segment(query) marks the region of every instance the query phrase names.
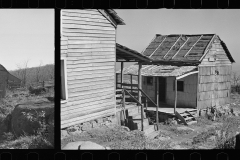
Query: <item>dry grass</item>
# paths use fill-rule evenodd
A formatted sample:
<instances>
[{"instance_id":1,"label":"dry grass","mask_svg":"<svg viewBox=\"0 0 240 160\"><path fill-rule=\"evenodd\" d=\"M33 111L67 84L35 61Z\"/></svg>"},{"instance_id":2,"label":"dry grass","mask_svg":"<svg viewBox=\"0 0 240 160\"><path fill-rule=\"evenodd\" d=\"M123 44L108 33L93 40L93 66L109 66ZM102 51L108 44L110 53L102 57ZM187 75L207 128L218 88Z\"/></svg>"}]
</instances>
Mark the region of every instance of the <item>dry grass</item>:
<instances>
[{"instance_id":1,"label":"dry grass","mask_svg":"<svg viewBox=\"0 0 240 160\"><path fill-rule=\"evenodd\" d=\"M54 148L53 145L48 142L45 137L41 134L41 130L39 130L39 131L36 135L32 136L27 135L19 137L15 137L11 132L5 133L2 134L4 135L0 135L0 149L8 149L6 148L15 149L21 149L36 148L40 148L38 149L45 148ZM0 102L0 125L3 121L7 116L7 115L11 113L16 105L20 103L24 103L28 101L42 100L46 100L47 99L43 97L50 96L54 96L54 90L52 89L48 91L49 92L37 96L35 95L29 95L28 91L27 89L23 89L21 90L17 90L13 91L7 90L6 98L1 99Z\"/></svg>"}]
</instances>

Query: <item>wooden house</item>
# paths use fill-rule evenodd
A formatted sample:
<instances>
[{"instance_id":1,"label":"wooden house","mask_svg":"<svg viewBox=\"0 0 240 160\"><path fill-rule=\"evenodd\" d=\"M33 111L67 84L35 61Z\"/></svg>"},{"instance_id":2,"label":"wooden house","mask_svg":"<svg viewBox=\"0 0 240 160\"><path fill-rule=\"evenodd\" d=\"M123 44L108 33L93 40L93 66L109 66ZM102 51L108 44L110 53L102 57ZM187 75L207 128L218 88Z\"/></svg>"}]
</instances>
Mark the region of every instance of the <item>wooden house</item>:
<instances>
[{"instance_id":1,"label":"wooden house","mask_svg":"<svg viewBox=\"0 0 240 160\"><path fill-rule=\"evenodd\" d=\"M1 98L5 97L6 93L6 89L9 83L16 83L21 84L21 80L18 78L9 73L5 67L0 64L0 98Z\"/></svg>"},{"instance_id":2,"label":"wooden house","mask_svg":"<svg viewBox=\"0 0 240 160\"><path fill-rule=\"evenodd\" d=\"M215 34L187 35L161 35L157 34L150 43L141 53L151 59L153 61L143 63L141 70L141 74L143 78L142 88L157 104L164 104L177 107L178 108L188 108L203 109L214 106L223 105L229 103L230 98L231 80L231 74L232 64L234 61L225 43L221 40L219 36ZM138 75L139 67L138 65L133 65L123 69L123 74Z\"/></svg>"},{"instance_id":3,"label":"wooden house","mask_svg":"<svg viewBox=\"0 0 240 160\"><path fill-rule=\"evenodd\" d=\"M119 17L115 11L110 9L104 10L99 9L83 10L75 9L77 10L61 10L61 128L65 128L73 125L78 124L103 117L110 115L114 115L116 112L115 89L115 73L116 51L116 33L117 25L124 25L123 20Z\"/></svg>"}]
</instances>

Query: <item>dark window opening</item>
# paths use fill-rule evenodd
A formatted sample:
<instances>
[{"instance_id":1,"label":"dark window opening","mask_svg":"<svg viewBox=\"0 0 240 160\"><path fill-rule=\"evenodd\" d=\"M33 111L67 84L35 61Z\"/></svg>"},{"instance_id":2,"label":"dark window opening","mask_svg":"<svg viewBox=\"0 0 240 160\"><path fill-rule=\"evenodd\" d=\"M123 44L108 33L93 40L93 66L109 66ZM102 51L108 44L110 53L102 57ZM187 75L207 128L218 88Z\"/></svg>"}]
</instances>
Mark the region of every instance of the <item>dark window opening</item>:
<instances>
[{"instance_id":1,"label":"dark window opening","mask_svg":"<svg viewBox=\"0 0 240 160\"><path fill-rule=\"evenodd\" d=\"M183 93L184 89L184 81L177 81L177 91L182 91ZM174 80L173 90L175 91L175 82Z\"/></svg>"},{"instance_id":2,"label":"dark window opening","mask_svg":"<svg viewBox=\"0 0 240 160\"><path fill-rule=\"evenodd\" d=\"M147 85L153 85L153 77L147 77Z\"/></svg>"}]
</instances>

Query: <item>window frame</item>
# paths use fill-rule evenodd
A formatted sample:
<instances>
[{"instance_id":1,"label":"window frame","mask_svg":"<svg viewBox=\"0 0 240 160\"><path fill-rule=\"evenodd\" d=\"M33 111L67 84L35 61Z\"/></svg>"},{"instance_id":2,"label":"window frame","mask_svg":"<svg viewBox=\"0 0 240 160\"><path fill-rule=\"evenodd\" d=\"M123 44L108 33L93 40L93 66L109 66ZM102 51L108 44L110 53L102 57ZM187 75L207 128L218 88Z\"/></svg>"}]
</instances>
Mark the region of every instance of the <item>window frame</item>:
<instances>
[{"instance_id":1,"label":"window frame","mask_svg":"<svg viewBox=\"0 0 240 160\"><path fill-rule=\"evenodd\" d=\"M184 92L184 81L182 80L177 80L177 89L178 92ZM179 86L180 86L178 83L179 83L182 82L182 90L179 90ZM173 82L173 91L175 91L175 79Z\"/></svg>"},{"instance_id":2,"label":"window frame","mask_svg":"<svg viewBox=\"0 0 240 160\"><path fill-rule=\"evenodd\" d=\"M146 84L150 86L153 86L153 78L154 77L146 77L147 79L146 80ZM149 80L149 78L151 78L152 80L150 84L148 80Z\"/></svg>"},{"instance_id":3,"label":"window frame","mask_svg":"<svg viewBox=\"0 0 240 160\"><path fill-rule=\"evenodd\" d=\"M65 90L64 98L62 98L62 87L61 90L61 103L66 103L68 100L68 95L67 80L67 75L66 60L67 62L66 57L61 57L61 59L60 63L62 63L63 60L63 68L64 72L63 70L64 76L63 75L64 79L64 92ZM61 88L62 86L62 75L61 77ZM62 65L61 67L61 75L62 73Z\"/></svg>"}]
</instances>

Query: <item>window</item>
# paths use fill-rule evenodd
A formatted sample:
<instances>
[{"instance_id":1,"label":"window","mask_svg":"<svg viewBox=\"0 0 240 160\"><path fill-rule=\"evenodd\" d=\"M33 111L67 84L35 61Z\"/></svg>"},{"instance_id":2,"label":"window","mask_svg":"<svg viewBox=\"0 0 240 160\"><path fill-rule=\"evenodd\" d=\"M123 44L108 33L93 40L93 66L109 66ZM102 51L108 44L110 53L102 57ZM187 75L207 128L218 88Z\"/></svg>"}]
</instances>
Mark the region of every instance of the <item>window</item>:
<instances>
[{"instance_id":1,"label":"window","mask_svg":"<svg viewBox=\"0 0 240 160\"><path fill-rule=\"evenodd\" d=\"M61 57L61 102L66 102L67 98L68 100L67 84L67 77L66 72L67 74L66 67L66 59Z\"/></svg>"},{"instance_id":2,"label":"window","mask_svg":"<svg viewBox=\"0 0 240 160\"><path fill-rule=\"evenodd\" d=\"M147 77L147 85L153 85L153 77Z\"/></svg>"},{"instance_id":3,"label":"window","mask_svg":"<svg viewBox=\"0 0 240 160\"><path fill-rule=\"evenodd\" d=\"M182 91L183 93L184 89L184 81L177 81L177 91ZM175 79L173 82L174 86L173 84L173 89L175 92Z\"/></svg>"}]
</instances>

